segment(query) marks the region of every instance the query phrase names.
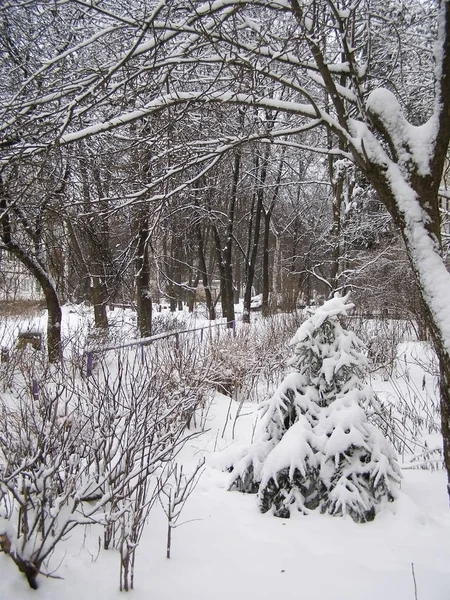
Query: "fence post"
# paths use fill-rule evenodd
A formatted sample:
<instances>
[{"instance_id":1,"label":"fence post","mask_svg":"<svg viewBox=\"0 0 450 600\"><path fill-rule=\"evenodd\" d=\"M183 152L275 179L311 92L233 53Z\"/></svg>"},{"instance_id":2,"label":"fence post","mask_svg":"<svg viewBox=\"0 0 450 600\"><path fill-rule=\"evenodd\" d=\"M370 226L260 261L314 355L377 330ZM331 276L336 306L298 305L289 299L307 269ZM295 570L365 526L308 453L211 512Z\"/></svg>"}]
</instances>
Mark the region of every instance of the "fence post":
<instances>
[{"instance_id":1,"label":"fence post","mask_svg":"<svg viewBox=\"0 0 450 600\"><path fill-rule=\"evenodd\" d=\"M175 335L175 346L178 351L179 349L179 335L177 332Z\"/></svg>"},{"instance_id":2,"label":"fence post","mask_svg":"<svg viewBox=\"0 0 450 600\"><path fill-rule=\"evenodd\" d=\"M33 377L32 382L32 394L35 400L36 398L37 400L39 393L39 388L37 379Z\"/></svg>"},{"instance_id":3,"label":"fence post","mask_svg":"<svg viewBox=\"0 0 450 600\"><path fill-rule=\"evenodd\" d=\"M236 336L236 320L233 320L232 324L233 334L234 339Z\"/></svg>"}]
</instances>

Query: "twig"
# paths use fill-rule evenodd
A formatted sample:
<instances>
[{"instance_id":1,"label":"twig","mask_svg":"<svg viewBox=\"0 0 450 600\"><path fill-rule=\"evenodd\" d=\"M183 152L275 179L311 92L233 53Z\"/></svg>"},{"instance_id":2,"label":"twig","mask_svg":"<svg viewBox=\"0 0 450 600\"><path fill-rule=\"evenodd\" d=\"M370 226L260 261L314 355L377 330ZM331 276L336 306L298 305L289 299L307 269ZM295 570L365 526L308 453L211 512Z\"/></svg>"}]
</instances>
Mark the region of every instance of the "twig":
<instances>
[{"instance_id":1,"label":"twig","mask_svg":"<svg viewBox=\"0 0 450 600\"><path fill-rule=\"evenodd\" d=\"M411 563L412 576L413 578L414 586L415 600L418 600L417 588L416 577L415 579L414 563Z\"/></svg>"}]
</instances>

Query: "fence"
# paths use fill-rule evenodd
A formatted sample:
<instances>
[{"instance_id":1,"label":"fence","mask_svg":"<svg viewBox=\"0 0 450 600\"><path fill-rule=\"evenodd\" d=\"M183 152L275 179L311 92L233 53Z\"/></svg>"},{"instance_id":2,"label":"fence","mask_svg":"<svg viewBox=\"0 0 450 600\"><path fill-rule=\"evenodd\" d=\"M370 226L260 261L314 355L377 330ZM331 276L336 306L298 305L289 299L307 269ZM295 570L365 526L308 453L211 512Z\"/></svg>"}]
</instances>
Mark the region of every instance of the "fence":
<instances>
[{"instance_id":1,"label":"fence","mask_svg":"<svg viewBox=\"0 0 450 600\"><path fill-rule=\"evenodd\" d=\"M94 362L94 355L136 346L143 348L157 341L171 337L175 337L175 342L176 348L178 348L180 335L200 331L200 342L203 342L204 331L211 331L213 328L226 327L233 330L233 337L236 337L236 321L223 322L212 324L202 327L161 333L153 336L142 338L121 344L88 348L84 351L87 359L86 375L89 377L92 373Z\"/></svg>"}]
</instances>

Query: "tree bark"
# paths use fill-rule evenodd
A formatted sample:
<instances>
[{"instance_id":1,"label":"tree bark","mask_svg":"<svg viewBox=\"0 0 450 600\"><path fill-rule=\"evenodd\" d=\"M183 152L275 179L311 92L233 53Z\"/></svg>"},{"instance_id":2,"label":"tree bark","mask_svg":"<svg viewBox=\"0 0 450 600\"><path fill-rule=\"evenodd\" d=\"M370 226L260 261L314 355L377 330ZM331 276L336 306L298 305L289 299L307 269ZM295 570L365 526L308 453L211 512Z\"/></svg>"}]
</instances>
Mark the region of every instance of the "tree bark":
<instances>
[{"instance_id":1,"label":"tree bark","mask_svg":"<svg viewBox=\"0 0 450 600\"><path fill-rule=\"evenodd\" d=\"M342 199L344 184L344 179L345 175L343 171L339 172L337 176L334 173L334 156L328 155L329 166L330 182L331 182L333 191L332 214L332 229L331 234L332 252L330 278L331 292L330 297L339 287L339 277L341 257L341 251L342 211Z\"/></svg>"},{"instance_id":2,"label":"tree bark","mask_svg":"<svg viewBox=\"0 0 450 600\"><path fill-rule=\"evenodd\" d=\"M237 192L240 174L241 156L241 152L239 148L235 153L233 169L233 177L230 202L228 212L227 237L223 259L225 283L225 287L227 311L226 315L227 319L228 327L231 328L235 320L234 301L233 275L232 262L233 236L234 223L237 197Z\"/></svg>"},{"instance_id":3,"label":"tree bark","mask_svg":"<svg viewBox=\"0 0 450 600\"><path fill-rule=\"evenodd\" d=\"M196 227L197 235L198 247L199 269L202 280L205 295L205 299L209 317L210 320L215 320L216 318L215 307L213 301L211 292L209 279L207 271L206 263L204 251L204 245L202 231L200 223L197 223Z\"/></svg>"},{"instance_id":4,"label":"tree bark","mask_svg":"<svg viewBox=\"0 0 450 600\"><path fill-rule=\"evenodd\" d=\"M267 176L268 162L270 151L270 146L266 145L260 171L256 197L256 204L254 222L253 240L250 255L247 259L248 263L246 282L244 294L243 315L243 323L250 323L250 315L252 288L256 269L261 225L261 219L263 208L264 192L264 188Z\"/></svg>"},{"instance_id":5,"label":"tree bark","mask_svg":"<svg viewBox=\"0 0 450 600\"><path fill-rule=\"evenodd\" d=\"M30 272L38 282L41 287L45 300L48 314L47 327L47 353L49 362L54 363L60 361L62 357L61 326L62 314L59 298L50 275L46 271L44 267L35 260L32 256L27 254L20 246L11 241L7 244L4 239L4 248L17 258Z\"/></svg>"},{"instance_id":6,"label":"tree bark","mask_svg":"<svg viewBox=\"0 0 450 600\"><path fill-rule=\"evenodd\" d=\"M41 564L41 561L37 564L30 560L26 560L16 552L11 552L11 541L8 535L4 534L0 536L0 550L10 557L17 566L20 572L24 574L30 587L34 590L38 590L37 578Z\"/></svg>"},{"instance_id":7,"label":"tree bark","mask_svg":"<svg viewBox=\"0 0 450 600\"><path fill-rule=\"evenodd\" d=\"M227 216L226 237L225 243L223 244L216 223L212 224L215 252L219 270L222 309L222 313L226 318L228 327L231 328L235 319L234 302L233 267L233 234L235 214L237 198L237 191L240 174L241 154L240 149L235 151L233 167L233 177Z\"/></svg>"},{"instance_id":8,"label":"tree bark","mask_svg":"<svg viewBox=\"0 0 450 600\"><path fill-rule=\"evenodd\" d=\"M107 314L107 305L108 297L106 285L103 278L99 275L93 275L91 283L92 287L91 291L91 295L94 308L94 318L95 326L100 329L108 329L109 326ZM102 268L97 264L96 270L98 273L97 269Z\"/></svg>"},{"instance_id":9,"label":"tree bark","mask_svg":"<svg viewBox=\"0 0 450 600\"><path fill-rule=\"evenodd\" d=\"M263 253L263 276L262 299L262 312L263 316L267 316L269 312L269 296L270 288L269 265L269 252L270 228L273 211L275 206L279 191L281 180L284 155L284 149L280 158L274 191L270 205L268 209L263 208L264 212L264 230Z\"/></svg>"},{"instance_id":10,"label":"tree bark","mask_svg":"<svg viewBox=\"0 0 450 600\"><path fill-rule=\"evenodd\" d=\"M263 263L262 294L262 316L269 316L269 298L270 288L269 265L269 251L270 229L270 225L272 212L269 210L264 210L264 226L263 249Z\"/></svg>"},{"instance_id":11,"label":"tree bark","mask_svg":"<svg viewBox=\"0 0 450 600\"><path fill-rule=\"evenodd\" d=\"M135 268L137 313L139 332L141 337L147 337L151 336L152 326L152 302L149 289L150 283L149 244L149 220L148 215L143 215L138 222L137 243L135 258Z\"/></svg>"},{"instance_id":12,"label":"tree bark","mask_svg":"<svg viewBox=\"0 0 450 600\"><path fill-rule=\"evenodd\" d=\"M440 398L441 420L441 431L443 439L443 445L444 463L447 473L447 490L450 502L450 354L441 347L440 340L435 340L435 347L438 343L437 350L440 363Z\"/></svg>"},{"instance_id":13,"label":"tree bark","mask_svg":"<svg viewBox=\"0 0 450 600\"><path fill-rule=\"evenodd\" d=\"M421 221L415 221L404 209L404 197L397 199L383 168L379 166L370 172L371 181L400 230L405 244L408 256L419 290L425 323L430 335L439 361L440 377L441 430L443 438L443 453L444 463L447 473L447 487L450 500L450 339L447 339L434 305L434 282L430 282L429 272L430 264L423 264L421 252L428 247L429 256L434 256L441 272L433 274L438 279L444 277L449 281L450 275L447 270L442 255L441 221L437 188L429 174L420 176L417 171L410 176L409 191L411 203L424 212Z\"/></svg>"}]
</instances>

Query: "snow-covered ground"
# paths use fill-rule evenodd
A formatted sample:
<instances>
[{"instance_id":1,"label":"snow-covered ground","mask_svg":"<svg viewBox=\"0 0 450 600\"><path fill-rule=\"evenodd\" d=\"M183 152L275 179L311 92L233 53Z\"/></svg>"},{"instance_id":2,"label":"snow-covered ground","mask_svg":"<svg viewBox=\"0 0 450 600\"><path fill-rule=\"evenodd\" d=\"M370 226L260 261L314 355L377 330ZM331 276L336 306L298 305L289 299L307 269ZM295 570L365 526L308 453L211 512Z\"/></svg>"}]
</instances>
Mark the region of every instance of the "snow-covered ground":
<instances>
[{"instance_id":1,"label":"snow-covered ground","mask_svg":"<svg viewBox=\"0 0 450 600\"><path fill-rule=\"evenodd\" d=\"M135 600L206 600L295 598L311 600L448 600L450 596L450 519L444 471L405 469L399 498L383 510L372 523L356 524L350 519L317 514L297 515L287 520L259 513L255 496L226 491L230 475L220 468L233 448L250 443L258 406L254 403L239 404L218 393L209 408L205 432L189 441L179 459L189 472L202 457L206 457L206 468L181 517L182 525L174 531L171 560L165 558L167 520L161 508L155 505L136 554L135 589L130 593ZM119 555L115 550L99 551L101 530L92 526L85 532L77 531L59 547L51 561L56 579L39 578L39 591L33 591L9 558L0 553L0 600L27 600L38 597L47 600L97 600L123 598L125 592L119 593ZM433 388L431 379L423 384L423 374L416 365L411 371L415 386L431 396ZM372 383L384 399L396 392L389 382L375 379ZM392 373L399 386L403 385L400 373Z\"/></svg>"},{"instance_id":2,"label":"snow-covered ground","mask_svg":"<svg viewBox=\"0 0 450 600\"><path fill-rule=\"evenodd\" d=\"M218 395L209 413L209 431L192 441L184 451L183 458L191 466L203 455L210 459L205 472L186 506L181 521L189 521L175 530L171 560L165 558L166 519L160 508L154 508L137 553L135 590L131 594L137 600L211 600L296 597L311 600L414 600L413 564L419 600L448 600L450 593L450 516L445 489L444 471L405 470L400 498L371 523L357 525L349 518L339 518L316 514L283 520L258 512L254 496L227 491L228 474L215 467L220 461L220 454L214 458L213 448L227 448L235 441L245 442L252 429L255 405L246 405L236 427L236 441L230 440L231 428L238 405L233 402L225 437L221 438L229 403L228 397ZM64 561L56 573L62 580L40 579L39 591L33 592L9 559L0 554L0 599L29 600L37 596L50 600L97 600L124 597L118 590L119 557L116 551L98 552L100 531L91 530L87 538L74 535L64 546Z\"/></svg>"}]
</instances>

